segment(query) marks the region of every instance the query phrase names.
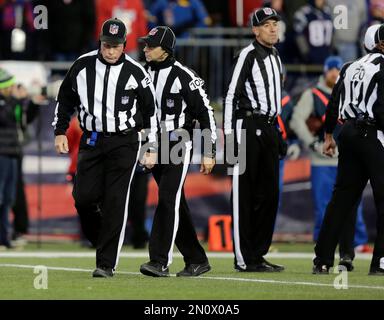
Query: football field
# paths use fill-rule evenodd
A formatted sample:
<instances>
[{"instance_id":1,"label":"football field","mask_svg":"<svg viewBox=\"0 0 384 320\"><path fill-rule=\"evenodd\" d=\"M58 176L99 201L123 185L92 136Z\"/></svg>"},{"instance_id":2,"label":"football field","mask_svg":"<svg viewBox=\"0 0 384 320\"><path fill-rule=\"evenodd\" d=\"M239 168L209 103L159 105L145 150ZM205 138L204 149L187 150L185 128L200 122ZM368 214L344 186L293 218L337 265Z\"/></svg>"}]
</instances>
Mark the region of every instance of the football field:
<instances>
[{"instance_id":1,"label":"football field","mask_svg":"<svg viewBox=\"0 0 384 320\"><path fill-rule=\"evenodd\" d=\"M113 278L103 279L90 277L95 265L94 251L81 248L76 244L64 245L50 244L37 249L35 245L29 245L25 250L0 252L0 299L114 299L137 300L265 300L289 299L320 300L341 299L384 299L384 277L367 276L371 255L363 254L358 255L355 261L355 270L350 273L331 273L327 275L312 275L312 245L276 245L278 252L271 253L266 257L273 263L283 264L287 269L281 273L254 273L234 272L232 253L208 253L212 268L210 272L196 278L179 278L174 275L184 267L181 255L176 252L174 261L170 268L171 278L154 278L141 275L138 270L140 265L148 260L147 250L133 250L128 247L123 249L117 271Z\"/></svg>"}]
</instances>

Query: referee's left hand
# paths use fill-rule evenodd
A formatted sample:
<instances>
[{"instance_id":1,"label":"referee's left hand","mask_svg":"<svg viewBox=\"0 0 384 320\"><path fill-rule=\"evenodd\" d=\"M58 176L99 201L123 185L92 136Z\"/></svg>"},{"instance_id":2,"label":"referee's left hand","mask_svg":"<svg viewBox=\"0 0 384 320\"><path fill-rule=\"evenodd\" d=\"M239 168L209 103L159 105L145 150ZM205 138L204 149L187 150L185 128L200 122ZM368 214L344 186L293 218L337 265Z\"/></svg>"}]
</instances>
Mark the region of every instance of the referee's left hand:
<instances>
[{"instance_id":1,"label":"referee's left hand","mask_svg":"<svg viewBox=\"0 0 384 320\"><path fill-rule=\"evenodd\" d=\"M203 156L202 163L201 162L200 172L206 175L210 173L215 165L215 158L214 158Z\"/></svg>"},{"instance_id":2,"label":"referee's left hand","mask_svg":"<svg viewBox=\"0 0 384 320\"><path fill-rule=\"evenodd\" d=\"M55 143L54 141L56 152L59 154L65 154L69 152L68 140L66 136L67 135L57 135L55 138Z\"/></svg>"},{"instance_id":3,"label":"referee's left hand","mask_svg":"<svg viewBox=\"0 0 384 320\"><path fill-rule=\"evenodd\" d=\"M140 163L146 167L146 168L151 169L153 168L156 163L157 157L157 153L150 152L146 152L143 157L140 161Z\"/></svg>"}]
</instances>

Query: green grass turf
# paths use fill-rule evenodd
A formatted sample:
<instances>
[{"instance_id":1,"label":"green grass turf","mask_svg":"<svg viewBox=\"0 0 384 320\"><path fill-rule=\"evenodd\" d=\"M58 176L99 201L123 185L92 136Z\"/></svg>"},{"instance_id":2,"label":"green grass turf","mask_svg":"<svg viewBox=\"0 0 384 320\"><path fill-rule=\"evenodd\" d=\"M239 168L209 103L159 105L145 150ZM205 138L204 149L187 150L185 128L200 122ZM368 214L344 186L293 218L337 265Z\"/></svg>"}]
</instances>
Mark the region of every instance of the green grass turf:
<instances>
[{"instance_id":1,"label":"green grass turf","mask_svg":"<svg viewBox=\"0 0 384 320\"><path fill-rule=\"evenodd\" d=\"M80 246L78 242L74 241L67 242L42 242L39 246L39 244L35 242L31 242L26 245L21 251L40 251L38 250L47 251L64 251L62 252L71 251L89 251L89 249L84 247ZM276 252L313 252L314 245L310 243L299 243L295 242L287 243L275 243L270 247L272 252L278 251ZM130 246L124 246L123 250L129 251L133 248ZM207 250L207 243L202 243L205 250ZM17 249L12 251L19 251Z\"/></svg>"},{"instance_id":2,"label":"green grass turf","mask_svg":"<svg viewBox=\"0 0 384 320\"><path fill-rule=\"evenodd\" d=\"M95 279L91 277L91 272L94 268L95 263L94 258L30 258L0 257L0 264L37 265L44 265L50 267L78 268L91 270L84 272L79 272L59 270L48 270L48 290L36 290L33 285L36 275L31 268L21 268L0 266L0 299L109 299L154 300L158 299L173 300L210 300L215 299L219 300L298 299L320 299L324 300L335 299L384 299L384 277L368 276L369 260L355 260L355 271L348 274L349 289L345 290L338 290L333 287L336 274L316 276L311 274L312 259L298 259L278 258L270 259L271 262L284 264L286 268L285 272L268 274L254 273L241 273L233 271L233 258L211 258L212 271L198 278L154 278L144 276L138 273L140 264L146 262L147 258L120 258L118 270L114 277L110 279ZM49 249L42 247L43 251L71 251L88 252L84 249L79 249L78 245L71 244L49 245ZM313 245L301 246L276 244L279 252L300 251L293 248L310 249ZM184 267L182 258L175 258L170 270L173 275ZM271 283L245 281L249 279L269 281L276 281ZM145 251L135 251L125 248L123 252L147 252ZM33 243L26 250L33 251ZM304 282L314 284L310 285L298 284ZM367 288L357 288L353 286L367 286ZM121 272L131 272L135 274L125 274ZM320 286L325 284L330 286Z\"/></svg>"}]
</instances>

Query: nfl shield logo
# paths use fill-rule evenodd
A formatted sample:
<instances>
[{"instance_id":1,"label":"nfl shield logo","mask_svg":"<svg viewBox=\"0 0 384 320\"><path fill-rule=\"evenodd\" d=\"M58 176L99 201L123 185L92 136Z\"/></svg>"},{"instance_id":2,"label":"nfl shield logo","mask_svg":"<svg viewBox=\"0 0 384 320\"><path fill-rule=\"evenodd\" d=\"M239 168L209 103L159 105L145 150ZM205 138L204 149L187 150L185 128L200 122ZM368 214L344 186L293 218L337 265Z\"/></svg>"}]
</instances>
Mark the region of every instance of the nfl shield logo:
<instances>
[{"instance_id":1,"label":"nfl shield logo","mask_svg":"<svg viewBox=\"0 0 384 320\"><path fill-rule=\"evenodd\" d=\"M263 10L266 15L270 15L274 13L273 12L272 9L267 7L268 8L264 8Z\"/></svg>"},{"instance_id":2,"label":"nfl shield logo","mask_svg":"<svg viewBox=\"0 0 384 320\"><path fill-rule=\"evenodd\" d=\"M166 103L167 107L172 108L174 107L174 100L172 99L166 99Z\"/></svg>"},{"instance_id":3,"label":"nfl shield logo","mask_svg":"<svg viewBox=\"0 0 384 320\"><path fill-rule=\"evenodd\" d=\"M149 35L153 36L157 33L158 29L156 28L154 28L150 30Z\"/></svg>"},{"instance_id":4,"label":"nfl shield logo","mask_svg":"<svg viewBox=\"0 0 384 320\"><path fill-rule=\"evenodd\" d=\"M129 97L127 96L123 96L121 99L121 103L124 105L128 104L129 100Z\"/></svg>"},{"instance_id":5,"label":"nfl shield logo","mask_svg":"<svg viewBox=\"0 0 384 320\"><path fill-rule=\"evenodd\" d=\"M112 24L111 26L110 24L109 33L114 35L118 33L119 27L118 25L114 24Z\"/></svg>"}]
</instances>

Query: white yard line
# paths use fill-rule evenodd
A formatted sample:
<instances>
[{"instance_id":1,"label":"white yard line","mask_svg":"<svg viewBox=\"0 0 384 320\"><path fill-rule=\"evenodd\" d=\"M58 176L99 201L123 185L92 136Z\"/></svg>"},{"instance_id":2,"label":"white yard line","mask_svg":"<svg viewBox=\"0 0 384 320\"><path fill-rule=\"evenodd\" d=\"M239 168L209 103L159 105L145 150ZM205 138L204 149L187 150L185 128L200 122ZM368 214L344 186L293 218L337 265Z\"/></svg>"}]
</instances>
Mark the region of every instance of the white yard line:
<instances>
[{"instance_id":1,"label":"white yard line","mask_svg":"<svg viewBox=\"0 0 384 320\"><path fill-rule=\"evenodd\" d=\"M92 272L95 270L93 269L71 268L63 267L57 267L45 266L48 270L64 271L79 272ZM25 268L29 269L34 268L37 266L42 266L44 265L32 265L14 264L0 264L0 267L19 268ZM141 273L137 272L130 272L120 271L117 273L121 274L136 275L141 275Z\"/></svg>"},{"instance_id":2,"label":"white yard line","mask_svg":"<svg viewBox=\"0 0 384 320\"><path fill-rule=\"evenodd\" d=\"M59 252L41 251L25 251L21 252L0 252L0 258L95 258L95 252L67 252L63 251ZM313 259L315 253L282 253L276 252L278 253L270 253L265 257L268 258L299 259ZM139 252L122 252L119 257L134 258L148 258L148 251L143 251ZM208 252L207 254L209 258L233 258L233 253L227 252ZM371 254L356 254L355 259L364 260L371 260L372 257ZM173 255L175 257L182 257L182 255L178 252ZM338 259L338 255L334 258Z\"/></svg>"},{"instance_id":3,"label":"white yard line","mask_svg":"<svg viewBox=\"0 0 384 320\"><path fill-rule=\"evenodd\" d=\"M240 278L230 277L215 277L203 276L201 277L205 279L216 280L230 281L249 282L266 283L275 284L296 285L309 286L334 287L334 284L319 283L313 282L288 281L275 280L257 279ZM348 288L365 289L369 289L384 290L384 287L377 286L355 285L348 285ZM325 275L314 275L314 277L322 277ZM333 282L334 278L335 277L331 277L328 279ZM337 274L334 275L337 276Z\"/></svg>"},{"instance_id":4,"label":"white yard line","mask_svg":"<svg viewBox=\"0 0 384 320\"><path fill-rule=\"evenodd\" d=\"M261 279L238 278L236 277L222 277L201 276L199 277L189 279L203 279L219 281L241 282L258 283L278 284L291 285L309 286L320 287L334 287L335 284L310 282L292 281L271 280ZM75 268L59 267L52 267L46 266L48 270L64 271L75 272L85 272L90 273L94 270L90 269ZM377 286L357 285L348 285L348 288L359 289L380 290L384 290L384 287ZM9 264L0 264L0 269L1 267L8 268L22 268L33 269L36 265ZM117 274L136 275L142 275L138 272L134 272L118 271ZM333 277L329 277L329 280L333 281ZM313 277L326 277L328 276L319 276ZM170 276L175 277L175 275L173 274Z\"/></svg>"}]
</instances>

